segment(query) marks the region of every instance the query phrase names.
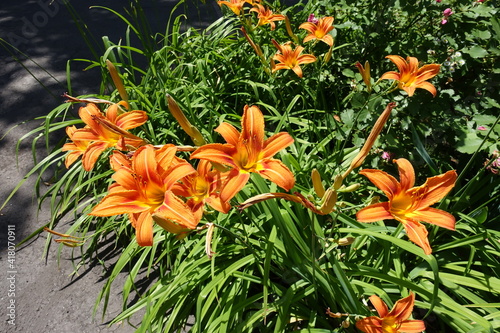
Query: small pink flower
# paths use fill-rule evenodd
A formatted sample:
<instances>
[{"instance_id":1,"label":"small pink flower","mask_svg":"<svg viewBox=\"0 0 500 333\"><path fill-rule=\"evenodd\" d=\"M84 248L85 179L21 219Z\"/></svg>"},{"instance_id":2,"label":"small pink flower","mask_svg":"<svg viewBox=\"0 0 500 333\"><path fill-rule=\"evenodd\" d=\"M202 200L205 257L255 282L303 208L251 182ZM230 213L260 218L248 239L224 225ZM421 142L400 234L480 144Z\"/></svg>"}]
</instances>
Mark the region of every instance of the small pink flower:
<instances>
[{"instance_id":1,"label":"small pink flower","mask_svg":"<svg viewBox=\"0 0 500 333\"><path fill-rule=\"evenodd\" d=\"M392 154L388 152L384 151L381 156L382 159L386 161L388 161L392 158Z\"/></svg>"},{"instance_id":2,"label":"small pink flower","mask_svg":"<svg viewBox=\"0 0 500 333\"><path fill-rule=\"evenodd\" d=\"M475 2L482 3L486 0L478 0Z\"/></svg>"},{"instance_id":3,"label":"small pink flower","mask_svg":"<svg viewBox=\"0 0 500 333\"><path fill-rule=\"evenodd\" d=\"M441 0L436 0L437 3L441 3L443 1Z\"/></svg>"},{"instance_id":4,"label":"small pink flower","mask_svg":"<svg viewBox=\"0 0 500 333\"><path fill-rule=\"evenodd\" d=\"M454 13L451 8L447 8L443 11L443 15L446 17L448 17L452 15L453 13L454 15Z\"/></svg>"},{"instance_id":5,"label":"small pink flower","mask_svg":"<svg viewBox=\"0 0 500 333\"><path fill-rule=\"evenodd\" d=\"M447 23L448 21L446 19L442 19L441 24L443 25Z\"/></svg>"},{"instance_id":6,"label":"small pink flower","mask_svg":"<svg viewBox=\"0 0 500 333\"><path fill-rule=\"evenodd\" d=\"M314 14L310 14L307 21L311 23L316 24L319 22L319 19L315 17L315 15Z\"/></svg>"},{"instance_id":7,"label":"small pink flower","mask_svg":"<svg viewBox=\"0 0 500 333\"><path fill-rule=\"evenodd\" d=\"M488 129L484 126L479 126L478 125L477 130L484 131Z\"/></svg>"}]
</instances>

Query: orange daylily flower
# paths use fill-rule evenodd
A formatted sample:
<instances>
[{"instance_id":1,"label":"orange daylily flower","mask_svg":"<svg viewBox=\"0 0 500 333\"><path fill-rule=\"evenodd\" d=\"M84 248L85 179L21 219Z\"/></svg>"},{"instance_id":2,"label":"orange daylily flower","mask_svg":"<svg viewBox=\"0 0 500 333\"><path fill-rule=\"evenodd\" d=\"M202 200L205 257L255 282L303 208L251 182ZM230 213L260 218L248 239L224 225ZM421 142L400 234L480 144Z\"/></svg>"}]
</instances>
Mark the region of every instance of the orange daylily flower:
<instances>
[{"instance_id":1,"label":"orange daylily flower","mask_svg":"<svg viewBox=\"0 0 500 333\"><path fill-rule=\"evenodd\" d=\"M303 43L305 43L311 40L317 39L322 41L331 47L332 47L334 42L332 36L328 33L335 28L333 26L334 17L325 17L319 19L317 23L309 22L302 23L299 27L299 29L304 29L310 33L304 38Z\"/></svg>"},{"instance_id":2,"label":"orange daylily flower","mask_svg":"<svg viewBox=\"0 0 500 333\"><path fill-rule=\"evenodd\" d=\"M276 153L292 144L294 140L288 133L282 132L274 135L264 141L264 116L258 107L245 105L242 120L242 131L240 132L233 126L224 122L215 129L226 140L227 144L208 144L201 147L191 154L191 158L206 160L232 167L228 174L220 194L222 201L227 202L242 189L250 178L250 173L257 173L288 191L295 185L295 179L290 170L280 161L272 158Z\"/></svg>"},{"instance_id":3,"label":"orange daylily flower","mask_svg":"<svg viewBox=\"0 0 500 333\"><path fill-rule=\"evenodd\" d=\"M246 2L252 5L253 5L253 1L249 0L231 0L227 1L217 1L220 6L224 5L231 9L235 15L239 16L241 13Z\"/></svg>"},{"instance_id":4,"label":"orange daylily flower","mask_svg":"<svg viewBox=\"0 0 500 333\"><path fill-rule=\"evenodd\" d=\"M203 208L205 203L220 212L225 213L229 211L230 207L229 203L222 200L219 194L225 177L220 171L213 169L212 164L206 160L201 160L198 165L196 172L183 178L180 183L174 184L173 191L176 195L190 199L186 203L192 210L197 220L201 219L203 212Z\"/></svg>"},{"instance_id":5,"label":"orange daylily flower","mask_svg":"<svg viewBox=\"0 0 500 333\"><path fill-rule=\"evenodd\" d=\"M285 20L285 16L283 15L277 14L273 14L273 12L269 9L259 4L256 4L256 6L249 10L255 12L258 14L257 16L259 20L257 26L261 26L267 24L271 25L271 30L274 30L276 26L274 22L277 21Z\"/></svg>"},{"instance_id":6,"label":"orange daylily flower","mask_svg":"<svg viewBox=\"0 0 500 333\"><path fill-rule=\"evenodd\" d=\"M410 292L410 295L397 301L389 313L387 305L382 300L382 299L375 295L370 296L370 301L378 313L379 316L372 316L361 319L356 322L356 328L367 333L419 333L425 330L425 323L421 320L408 320L412 313L415 300L415 296L413 292Z\"/></svg>"},{"instance_id":7,"label":"orange daylily flower","mask_svg":"<svg viewBox=\"0 0 500 333\"><path fill-rule=\"evenodd\" d=\"M423 185L414 188L415 178L414 169L408 160L402 158L394 161L397 165L400 177L399 182L392 176L380 170L368 169L361 170L360 174L364 175L376 186L383 191L388 198L388 202L377 203L361 209L356 215L358 222L373 222L388 219L395 219L402 223L410 240L422 248L427 255L433 253L427 238L428 233L425 227L419 221L430 223L451 230L455 230L455 219L453 215L442 210L430 207L447 195L454 186L457 178L456 170L450 170L444 174L429 178Z\"/></svg>"},{"instance_id":8,"label":"orange daylily flower","mask_svg":"<svg viewBox=\"0 0 500 333\"><path fill-rule=\"evenodd\" d=\"M141 246L151 246L153 242L153 220L167 231L178 234L195 229L198 223L189 207L178 197L173 193L172 189L179 180L195 172L194 168L184 160L175 156L177 149L172 145L166 145L157 150L151 145L139 147L130 160L121 152L115 151L111 157L111 165L115 173L111 176L115 182L109 188L109 192L93 210L89 215L98 216L110 216L128 213L131 222L136 231L137 242Z\"/></svg>"},{"instance_id":9,"label":"orange daylily flower","mask_svg":"<svg viewBox=\"0 0 500 333\"><path fill-rule=\"evenodd\" d=\"M398 80L398 88L406 91L410 97L412 96L417 88L425 89L435 96L437 93L436 88L431 83L426 81L439 74L440 66L439 64L431 64L425 65L419 68L417 58L408 56L406 60L397 55L389 55L385 57L389 59L398 67L399 72L391 71L384 73L380 78L380 80L387 79Z\"/></svg>"},{"instance_id":10,"label":"orange daylily flower","mask_svg":"<svg viewBox=\"0 0 500 333\"><path fill-rule=\"evenodd\" d=\"M290 45L290 42L282 45L278 44L275 40L272 40L273 44L275 45L278 50L278 53L274 55L273 60L280 62L273 66L272 72L282 69L290 69L294 71L301 79L303 75L300 65L314 62L317 60L314 55L308 54L301 55L304 48L298 45L294 51Z\"/></svg>"},{"instance_id":11,"label":"orange daylily flower","mask_svg":"<svg viewBox=\"0 0 500 333\"><path fill-rule=\"evenodd\" d=\"M75 140L73 137L74 133L79 130L74 126L67 126L66 129L66 133L69 138L72 142L69 142L63 145L62 152L69 151L65 158L65 165L67 169L81 156L86 152L89 145L91 141L85 141Z\"/></svg>"},{"instance_id":12,"label":"orange daylily flower","mask_svg":"<svg viewBox=\"0 0 500 333\"><path fill-rule=\"evenodd\" d=\"M145 143L144 140L127 132L127 130L137 127L145 123L148 118L145 111L137 111L121 112L118 105L114 104L109 107L104 115L99 109L96 104L90 103L88 105L79 109L79 116L87 126L78 130L74 126L66 129L67 133L73 143L67 143L62 147L62 151L69 151L65 161L67 168L75 161L78 156L83 155L82 160L83 166L86 171L90 171L93 167L102 153L107 149L113 147L122 150L127 150L131 147L135 149Z\"/></svg>"}]
</instances>

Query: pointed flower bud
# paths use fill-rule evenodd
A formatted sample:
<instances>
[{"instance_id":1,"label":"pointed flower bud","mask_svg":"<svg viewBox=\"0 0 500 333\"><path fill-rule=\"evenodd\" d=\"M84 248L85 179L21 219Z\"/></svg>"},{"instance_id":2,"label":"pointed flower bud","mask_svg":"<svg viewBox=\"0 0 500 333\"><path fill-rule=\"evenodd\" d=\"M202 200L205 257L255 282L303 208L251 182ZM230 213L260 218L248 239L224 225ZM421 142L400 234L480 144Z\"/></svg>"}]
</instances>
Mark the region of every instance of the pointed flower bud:
<instances>
[{"instance_id":1,"label":"pointed flower bud","mask_svg":"<svg viewBox=\"0 0 500 333\"><path fill-rule=\"evenodd\" d=\"M193 141L195 145L200 146L204 145L206 143L203 137L196 127L193 126L186 117L178 105L175 101L171 96L167 94L166 96L167 100L168 108L171 113L178 122L182 129L190 136Z\"/></svg>"},{"instance_id":2,"label":"pointed flower bud","mask_svg":"<svg viewBox=\"0 0 500 333\"><path fill-rule=\"evenodd\" d=\"M117 89L120 95L121 99L125 101L126 102L128 102L128 95L126 91L122 81L119 75L118 71L114 65L111 61L107 59L106 62L107 67L115 86Z\"/></svg>"}]
</instances>

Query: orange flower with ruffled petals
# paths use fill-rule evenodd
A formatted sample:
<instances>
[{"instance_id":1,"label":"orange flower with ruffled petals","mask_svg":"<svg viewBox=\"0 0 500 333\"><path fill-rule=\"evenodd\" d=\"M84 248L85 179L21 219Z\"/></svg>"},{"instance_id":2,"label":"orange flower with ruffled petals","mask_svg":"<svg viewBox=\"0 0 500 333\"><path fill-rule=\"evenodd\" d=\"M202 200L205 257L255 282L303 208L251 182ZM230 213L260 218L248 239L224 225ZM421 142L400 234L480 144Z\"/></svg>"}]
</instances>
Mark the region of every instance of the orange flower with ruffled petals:
<instances>
[{"instance_id":1,"label":"orange flower with ruffled petals","mask_svg":"<svg viewBox=\"0 0 500 333\"><path fill-rule=\"evenodd\" d=\"M300 66L301 65L315 62L317 59L314 55L308 54L301 55L304 48L301 46L297 46L294 51L289 42L285 44L281 45L274 40L272 40L273 44L275 45L278 50L278 53L274 55L273 60L279 62L273 65L272 72L282 69L290 69L294 71L301 79L303 75L302 70Z\"/></svg>"},{"instance_id":2,"label":"orange flower with ruffled petals","mask_svg":"<svg viewBox=\"0 0 500 333\"><path fill-rule=\"evenodd\" d=\"M415 296L413 292L410 292L410 295L397 301L389 313L387 305L378 296L373 295L369 298L372 304L378 313L379 316L372 316L361 319L356 322L356 328L367 333L419 333L425 330L425 323L421 320L407 320L412 314L415 300Z\"/></svg>"},{"instance_id":3,"label":"orange flower with ruffled petals","mask_svg":"<svg viewBox=\"0 0 500 333\"><path fill-rule=\"evenodd\" d=\"M334 42L332 36L328 33L335 28L333 26L334 17L325 17L318 19L318 23L308 22L302 23L299 27L299 29L304 29L310 33L304 38L303 43L305 43L311 40L320 40L332 47Z\"/></svg>"},{"instance_id":4,"label":"orange flower with ruffled petals","mask_svg":"<svg viewBox=\"0 0 500 333\"><path fill-rule=\"evenodd\" d=\"M257 173L288 191L295 185L295 179L291 171L280 161L272 158L276 153L292 144L294 140L288 133L284 132L276 134L265 140L264 136L264 116L258 107L246 105L242 119L242 131L240 132L233 126L227 123L223 123L217 127L216 131L226 140L227 144L208 144L200 147L192 153L191 158L206 160L231 167L220 193L222 201L227 202L237 194L245 185L250 177L250 173Z\"/></svg>"},{"instance_id":5,"label":"orange flower with ruffled petals","mask_svg":"<svg viewBox=\"0 0 500 333\"><path fill-rule=\"evenodd\" d=\"M201 219L204 209L203 210L205 202L214 209L225 214L229 211L230 207L229 203L224 201L220 197L220 193L225 177L223 173L213 168L211 163L206 160L200 160L196 170L197 172L189 175L181 179L181 183L177 183L173 188L173 192L177 195L182 197L189 198L186 203L191 209L198 220Z\"/></svg>"},{"instance_id":6,"label":"orange flower with ruffled petals","mask_svg":"<svg viewBox=\"0 0 500 333\"><path fill-rule=\"evenodd\" d=\"M285 20L285 16L283 15L278 14L274 14L271 10L259 4L256 4L256 6L249 10L257 13L257 17L259 20L257 26L261 26L267 24L271 25L271 30L274 30L276 26L274 22L277 21Z\"/></svg>"},{"instance_id":7,"label":"orange flower with ruffled petals","mask_svg":"<svg viewBox=\"0 0 500 333\"><path fill-rule=\"evenodd\" d=\"M386 79L390 79L398 81L398 88L406 91L409 96L413 96L414 92L418 88L424 89L428 91L435 97L437 93L436 88L431 83L426 81L437 75L440 70L440 64L430 64L419 67L417 58L408 56L406 60L397 55L390 55L385 57L389 59L398 67L399 72L391 71L384 73L380 78L380 80Z\"/></svg>"},{"instance_id":8,"label":"orange flower with ruffled petals","mask_svg":"<svg viewBox=\"0 0 500 333\"><path fill-rule=\"evenodd\" d=\"M69 151L65 163L68 168L81 154L83 166L86 171L90 171L93 167L102 153L108 148L115 147L120 150L127 150L134 149L146 143L144 140L126 131L146 123L148 118L145 111L138 111L120 112L118 104L114 104L109 107L105 114L102 113L96 104L90 103L88 105L79 109L79 116L87 126L78 130L74 127L68 127L66 131L72 142L66 144L62 147L62 151Z\"/></svg>"},{"instance_id":9,"label":"orange flower with ruffled petals","mask_svg":"<svg viewBox=\"0 0 500 333\"><path fill-rule=\"evenodd\" d=\"M428 233L425 227L419 221L430 223L451 230L455 230L455 219L453 215L442 210L430 207L447 195L454 186L458 175L454 169L443 174L427 179L423 185L414 188L415 178L414 169L409 161L405 159L398 159L394 161L399 169L400 181L383 171L374 169L361 169L360 174L364 175L388 197L389 201L371 205L360 210L356 215L358 222L374 222L387 219L395 219L402 223L410 240L422 248L426 254L431 254L432 250L427 237Z\"/></svg>"},{"instance_id":10,"label":"orange flower with ruffled petals","mask_svg":"<svg viewBox=\"0 0 500 333\"><path fill-rule=\"evenodd\" d=\"M224 5L226 6L233 11L234 14L238 16L242 13L244 4L246 3L253 4L252 1L242 0L231 0L227 1L218 1L218 3L220 6Z\"/></svg>"},{"instance_id":11,"label":"orange flower with ruffled petals","mask_svg":"<svg viewBox=\"0 0 500 333\"><path fill-rule=\"evenodd\" d=\"M184 160L175 156L177 149L174 145L166 145L157 151L151 144L139 148L130 159L118 151L114 152L111 158L111 165L115 172L111 178L116 182L109 186L108 193L92 211L89 215L98 216L110 216L128 213L131 223L135 229L137 241L140 246L151 246L153 242L153 221L169 232L179 234L195 229L199 221L195 219L194 215L189 207L178 197L172 191L173 186L182 178L195 172L194 168Z\"/></svg>"}]
</instances>

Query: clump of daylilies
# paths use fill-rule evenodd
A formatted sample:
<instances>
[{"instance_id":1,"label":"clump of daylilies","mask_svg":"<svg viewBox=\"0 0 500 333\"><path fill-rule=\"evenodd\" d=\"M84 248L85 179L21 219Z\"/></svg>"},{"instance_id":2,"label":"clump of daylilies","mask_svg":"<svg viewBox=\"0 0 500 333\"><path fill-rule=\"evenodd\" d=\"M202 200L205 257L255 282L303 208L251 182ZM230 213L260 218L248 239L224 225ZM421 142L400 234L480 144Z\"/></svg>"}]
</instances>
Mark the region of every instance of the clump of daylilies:
<instances>
[{"instance_id":1,"label":"clump of daylilies","mask_svg":"<svg viewBox=\"0 0 500 333\"><path fill-rule=\"evenodd\" d=\"M243 190L254 174L277 185L280 192L259 193L235 206L241 211L266 200L279 199L293 202L317 215L329 215L337 210L339 194L356 191L361 184L347 184L348 176L363 165L396 105L391 101L379 115L363 145L341 173L324 179L316 168L311 171L310 192L296 190L294 172L275 155L294 144L293 133L281 132L270 136L266 135L264 114L257 105L244 105L239 129L224 121L215 130L225 142L207 142L199 130L194 127L171 95L165 96L169 111L193 142L194 146L173 144L153 145L131 131L148 122L147 112L131 109L126 90L115 67L109 61L107 65L121 98L119 103L98 99L80 99L67 96L69 101L87 103L77 112L85 125L82 129L71 126L66 129L70 141L63 146L66 167L74 167L80 157L84 171L91 171L102 158L104 152L108 152L112 182L106 194L89 214L101 217L125 215L135 231L137 243L141 246L153 246L155 224L180 239L194 231L206 230L206 254L210 259L214 254L210 246L215 223L203 223L204 215L215 210L224 214L229 213L239 192ZM399 171L399 180L382 170L366 169L359 171L388 197L387 202L373 202L357 212L356 217L359 222L374 222L394 219L401 223L410 241L422 248L424 254L430 255L432 251L426 227L419 222L429 223L451 230L455 230L455 218L449 213L431 206L444 198L453 189L458 175L454 170L429 178L420 186L415 186L416 177L412 164L404 158L393 159ZM326 63L331 58L334 45L333 17L316 17L312 14L298 28L307 31L301 42L294 33L289 20L285 15L275 13L257 1L230 0L217 2L222 6L226 6L241 18L243 35L259 57L267 73L271 75L281 69L290 69L301 79L304 74L302 65L316 62L320 56L304 53L305 47L319 44L328 49L321 58ZM368 298L379 315L367 317L326 311L331 318L348 317L342 323L342 327L349 327L353 315L356 328L364 332L420 332L426 329L422 320L410 320L416 296L411 291L408 296L396 302L391 310L376 294ZM386 94L400 88L411 98L417 88L426 90L435 96L438 91L428 80L438 74L440 65L432 64L420 66L416 58L387 55L400 71L385 72L376 82L372 79L368 62L355 64L368 93L382 80L394 80ZM278 52L267 57L251 36L253 31L267 25L274 31L280 21L284 21L290 40L283 43L270 39ZM81 246L85 240L46 229L59 237L58 242L70 246ZM328 238L340 246L347 246L353 243L354 237ZM255 26L244 15L257 19ZM189 153L189 157L181 158L179 152ZM387 152L387 161L393 158Z\"/></svg>"},{"instance_id":2,"label":"clump of daylilies","mask_svg":"<svg viewBox=\"0 0 500 333\"><path fill-rule=\"evenodd\" d=\"M68 168L81 156L84 170L91 171L104 151L112 150L109 161L114 174L107 194L90 214L96 216L126 215L135 229L138 245L149 246L153 244L153 224L157 225L181 238L190 232L207 226L199 226L205 212L213 210L228 214L233 199L245 186L253 173L273 182L285 192L258 194L237 206L241 210L268 199L283 199L297 203L317 214L326 215L334 212L339 193L357 190L359 184L343 185L349 174L362 165L390 116L395 104L390 102L378 118L364 144L343 173L332 177L331 185L325 188L318 170L312 170L311 179L315 195L293 191L295 180L293 172L282 162L274 157L277 153L293 144L295 140L290 133L280 132L266 139L263 113L257 105L245 105L241 121L241 131L225 121L215 129L227 143L207 143L198 129L190 123L172 96L166 95L168 108L181 127L192 139L194 146L177 146L170 144L155 146L128 131L147 123L147 112L130 109L127 92L114 65L107 61L109 71L122 100L118 103L97 99L79 99L68 96L69 101L87 103L78 112L86 127L77 129L74 125L66 129L70 142L65 144L62 150L67 152L65 163ZM427 238L427 231L421 221L454 230L455 220L451 214L430 206L444 198L454 186L457 176L454 170L428 179L422 186L414 187L415 175L412 165L404 158L394 160L399 169L400 181L381 170L366 169L359 171L384 192L390 201L372 204L356 213L359 222L368 222L395 219L402 224L410 240L422 248L425 254L433 253ZM299 77L303 76L301 65L317 61L317 56L301 53L305 50L292 30L290 21L285 15L273 13L271 9L256 1L218 1L241 18L243 35L260 58L269 74L284 69L291 69ZM388 59L395 63L400 72L388 71L373 84L368 62L356 64L367 91L371 92L375 84L386 79L395 80L388 92L399 88L412 96L417 88L425 89L435 96L437 90L428 80L439 73L439 64L419 65L417 58L388 55ZM333 17L317 17L312 13L298 28L307 31L301 43L323 43L330 49L322 59L327 62L334 45L333 30ZM291 40L281 44L271 39L278 51L269 60L248 33L268 24L273 31L279 21L284 21ZM177 156L179 151L190 152L189 161ZM254 26L247 17L258 19ZM98 104L109 106L102 111Z\"/></svg>"}]
</instances>

